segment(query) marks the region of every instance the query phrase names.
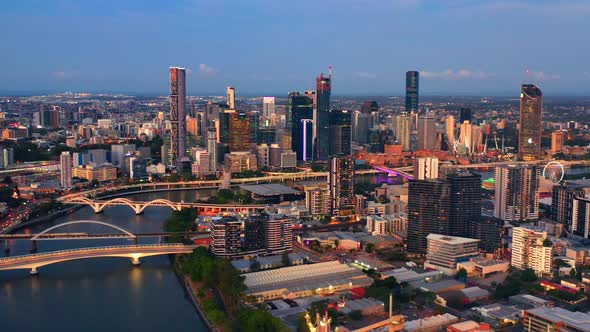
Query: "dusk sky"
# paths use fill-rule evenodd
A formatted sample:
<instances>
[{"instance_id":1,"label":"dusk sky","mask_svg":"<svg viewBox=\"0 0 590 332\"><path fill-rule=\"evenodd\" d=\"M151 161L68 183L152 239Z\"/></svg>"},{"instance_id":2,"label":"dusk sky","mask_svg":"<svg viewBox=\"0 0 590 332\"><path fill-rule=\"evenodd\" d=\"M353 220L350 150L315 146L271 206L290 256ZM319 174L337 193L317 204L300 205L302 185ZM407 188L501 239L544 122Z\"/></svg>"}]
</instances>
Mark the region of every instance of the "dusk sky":
<instances>
[{"instance_id":1,"label":"dusk sky","mask_svg":"<svg viewBox=\"0 0 590 332\"><path fill-rule=\"evenodd\" d=\"M7 0L0 3L0 92L23 92L100 91L168 94L168 66L188 67L187 89L190 94L223 94L227 85L235 86L238 94L281 95L314 87L314 78L330 64L334 66L333 94L403 95L406 70L421 71L420 94L441 94L518 95L520 83L537 83L546 95L590 95L590 1L506 0L502 1L452 0L196 0L188 1L118 0L91 1Z\"/></svg>"}]
</instances>

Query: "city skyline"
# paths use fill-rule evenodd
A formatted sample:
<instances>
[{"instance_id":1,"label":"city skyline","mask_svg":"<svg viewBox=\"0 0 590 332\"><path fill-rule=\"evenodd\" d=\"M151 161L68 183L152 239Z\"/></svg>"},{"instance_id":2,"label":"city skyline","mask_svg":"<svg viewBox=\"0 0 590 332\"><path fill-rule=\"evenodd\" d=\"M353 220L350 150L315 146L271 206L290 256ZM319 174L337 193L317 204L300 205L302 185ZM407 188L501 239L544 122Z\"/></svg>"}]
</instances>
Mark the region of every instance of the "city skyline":
<instances>
[{"instance_id":1,"label":"city skyline","mask_svg":"<svg viewBox=\"0 0 590 332\"><path fill-rule=\"evenodd\" d=\"M554 3L549 1L507 1L497 4L488 4L482 1L451 1L442 5L426 0L380 2L349 0L343 5L332 0L319 3L281 4L260 0L243 3L228 1L184 1L173 4L153 2L87 2L82 5L65 1L30 1L0 5L0 28L13 30L0 48L5 59L0 68L5 79L0 82L0 92L9 94L64 91L119 92L138 94L165 94L167 82L161 79L163 68L176 65L186 67L188 94L221 94L227 85L235 86L242 95L265 94L286 95L290 91L303 91L313 87L313 77L330 65L334 66L334 95L404 95L404 72L414 70L420 71L422 95L511 95L523 83L536 84L548 95L582 95L590 92L590 66L581 56L589 51L583 31L588 24L582 20L590 10L590 6L583 2ZM324 49L319 53L311 51L292 56L288 50L300 38L311 50ZM182 45L183 52L169 52L172 46ZM10 29L23 22L30 22L25 29ZM21 49L17 53L9 46L19 44ZM314 33L326 38L305 38ZM576 45L576 52L566 52L572 45ZM227 44L238 52L227 52ZM217 26L216 30L207 29L211 24ZM530 32L524 39L520 32ZM307 10L313 4L314 11Z\"/></svg>"}]
</instances>

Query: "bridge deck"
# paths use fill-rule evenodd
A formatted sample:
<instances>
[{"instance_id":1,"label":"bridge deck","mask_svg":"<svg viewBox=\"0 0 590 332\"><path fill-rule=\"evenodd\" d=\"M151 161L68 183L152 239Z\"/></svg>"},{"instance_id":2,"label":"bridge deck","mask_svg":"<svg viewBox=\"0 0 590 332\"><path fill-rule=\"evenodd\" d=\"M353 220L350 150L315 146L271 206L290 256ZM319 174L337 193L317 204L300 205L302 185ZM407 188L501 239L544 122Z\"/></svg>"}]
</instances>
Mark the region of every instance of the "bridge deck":
<instances>
[{"instance_id":1,"label":"bridge deck","mask_svg":"<svg viewBox=\"0 0 590 332\"><path fill-rule=\"evenodd\" d=\"M136 255L139 257L163 254L180 253L190 253L197 245L171 244L150 244L148 245L126 245L98 247L71 249L17 256L0 258L0 270L24 268L28 268L32 266L41 266L57 262L78 259L101 257L124 257L132 255Z\"/></svg>"}]
</instances>

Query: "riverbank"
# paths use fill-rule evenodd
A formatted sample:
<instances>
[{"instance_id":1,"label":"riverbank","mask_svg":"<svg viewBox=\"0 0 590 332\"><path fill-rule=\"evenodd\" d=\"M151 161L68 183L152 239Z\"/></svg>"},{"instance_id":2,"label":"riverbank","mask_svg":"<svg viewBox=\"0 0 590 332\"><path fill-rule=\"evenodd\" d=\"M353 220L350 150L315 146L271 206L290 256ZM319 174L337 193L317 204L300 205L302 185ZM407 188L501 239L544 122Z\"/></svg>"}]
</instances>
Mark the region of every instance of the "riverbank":
<instances>
[{"instance_id":1,"label":"riverbank","mask_svg":"<svg viewBox=\"0 0 590 332\"><path fill-rule=\"evenodd\" d=\"M195 284L195 283L191 281L189 275L178 275L178 277L182 279L184 288L192 303L197 313L207 327L209 331L214 332L221 332L219 328L218 328L209 320L201 306L201 303L197 300L198 296L198 289Z\"/></svg>"},{"instance_id":2,"label":"riverbank","mask_svg":"<svg viewBox=\"0 0 590 332\"><path fill-rule=\"evenodd\" d=\"M14 231L34 225L46 222L51 221L56 218L60 217L73 212L85 206L82 205L75 205L77 206L70 207L59 211L52 214L41 217L36 218L28 221L11 226L3 230L0 233L4 233L8 234Z\"/></svg>"}]
</instances>

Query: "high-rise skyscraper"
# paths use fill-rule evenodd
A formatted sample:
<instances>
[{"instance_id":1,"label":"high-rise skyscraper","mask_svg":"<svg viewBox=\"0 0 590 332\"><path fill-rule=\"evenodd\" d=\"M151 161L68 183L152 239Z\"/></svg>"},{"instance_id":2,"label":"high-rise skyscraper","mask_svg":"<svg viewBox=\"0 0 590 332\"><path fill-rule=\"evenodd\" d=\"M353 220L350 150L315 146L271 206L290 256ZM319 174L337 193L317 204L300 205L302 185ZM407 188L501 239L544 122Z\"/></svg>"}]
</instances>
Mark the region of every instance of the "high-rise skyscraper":
<instances>
[{"instance_id":1,"label":"high-rise skyscraper","mask_svg":"<svg viewBox=\"0 0 590 332\"><path fill-rule=\"evenodd\" d=\"M585 197L585 191L583 187L570 185L554 185L552 191L552 210L553 220L565 225L568 229L571 228L573 212L574 197Z\"/></svg>"},{"instance_id":2,"label":"high-rise skyscraper","mask_svg":"<svg viewBox=\"0 0 590 332\"><path fill-rule=\"evenodd\" d=\"M463 123L466 121L472 122L472 113L470 108L461 108L460 111L460 119L459 123Z\"/></svg>"},{"instance_id":3,"label":"high-rise skyscraper","mask_svg":"<svg viewBox=\"0 0 590 332\"><path fill-rule=\"evenodd\" d=\"M455 236L470 237L472 234L472 224L481 218L482 202L481 175L469 172L457 172L446 175L446 181L449 183L451 196L450 201L450 235Z\"/></svg>"},{"instance_id":4,"label":"high-rise skyscraper","mask_svg":"<svg viewBox=\"0 0 590 332\"><path fill-rule=\"evenodd\" d=\"M446 118L445 123L445 127L447 139L448 147L448 151L454 151L455 141L455 118L451 115L450 115Z\"/></svg>"},{"instance_id":5,"label":"high-rise skyscraper","mask_svg":"<svg viewBox=\"0 0 590 332\"><path fill-rule=\"evenodd\" d=\"M416 180L437 179L439 176L439 159L436 157L420 157L416 159L414 166L414 173L413 179Z\"/></svg>"},{"instance_id":6,"label":"high-rise skyscraper","mask_svg":"<svg viewBox=\"0 0 590 332\"><path fill-rule=\"evenodd\" d=\"M331 156L329 164L328 187L331 203L330 205L331 215L345 215L352 214L354 209L354 159L349 156Z\"/></svg>"},{"instance_id":7,"label":"high-rise skyscraper","mask_svg":"<svg viewBox=\"0 0 590 332\"><path fill-rule=\"evenodd\" d=\"M408 221L407 250L411 253L426 253L427 243L426 237L432 233L437 234L450 235L450 188L447 182L443 180L438 179L434 180L418 180L409 182L408 197Z\"/></svg>"},{"instance_id":8,"label":"high-rise skyscraper","mask_svg":"<svg viewBox=\"0 0 590 332\"><path fill-rule=\"evenodd\" d=\"M271 115L275 115L275 97L263 97L263 115L265 119L270 119Z\"/></svg>"},{"instance_id":9,"label":"high-rise skyscraper","mask_svg":"<svg viewBox=\"0 0 590 332\"><path fill-rule=\"evenodd\" d=\"M251 129L251 120L250 113L239 112L233 112L229 114L229 148L230 152L250 151Z\"/></svg>"},{"instance_id":10,"label":"high-rise skyscraper","mask_svg":"<svg viewBox=\"0 0 590 332\"><path fill-rule=\"evenodd\" d=\"M407 71L406 74L406 103L405 101L406 112L419 112L419 71Z\"/></svg>"},{"instance_id":11,"label":"high-rise skyscraper","mask_svg":"<svg viewBox=\"0 0 590 332\"><path fill-rule=\"evenodd\" d=\"M216 172L217 170L217 145L216 132L215 128L208 128L207 133L207 151L209 154L210 171L212 172Z\"/></svg>"},{"instance_id":12,"label":"high-rise skyscraper","mask_svg":"<svg viewBox=\"0 0 590 332\"><path fill-rule=\"evenodd\" d=\"M575 235L583 237L585 239L590 239L590 199L583 197L574 197L572 207L572 215L571 222L568 226L568 231Z\"/></svg>"},{"instance_id":13,"label":"high-rise skyscraper","mask_svg":"<svg viewBox=\"0 0 590 332\"><path fill-rule=\"evenodd\" d=\"M316 90L317 106L314 115L315 132L314 135L314 144L315 160L328 160L330 151L329 134L329 118L331 89L331 75L327 77L322 73L316 79Z\"/></svg>"},{"instance_id":14,"label":"high-rise skyscraper","mask_svg":"<svg viewBox=\"0 0 590 332\"><path fill-rule=\"evenodd\" d=\"M495 192L494 217L509 221L521 221L534 220L538 219L539 203L539 182L540 170L537 166L523 165L507 165L496 167L495 174Z\"/></svg>"},{"instance_id":15,"label":"high-rise skyscraper","mask_svg":"<svg viewBox=\"0 0 590 332\"><path fill-rule=\"evenodd\" d=\"M226 90L227 98L227 104L229 109L231 110L235 110L235 88L230 86L228 86Z\"/></svg>"},{"instance_id":16,"label":"high-rise skyscraper","mask_svg":"<svg viewBox=\"0 0 590 332\"><path fill-rule=\"evenodd\" d=\"M396 137L399 143L402 147L402 151L410 151L411 147L410 144L410 138L412 129L411 120L410 116L406 113L401 113L403 115L397 116L396 127Z\"/></svg>"},{"instance_id":17,"label":"high-rise skyscraper","mask_svg":"<svg viewBox=\"0 0 590 332\"><path fill-rule=\"evenodd\" d=\"M301 94L297 92L290 92L288 98L288 112L291 116L291 120L287 122L290 124L291 132L291 144L292 150L296 152L297 156L297 160L312 160L313 142L313 100L307 96ZM304 149L306 154L304 159Z\"/></svg>"},{"instance_id":18,"label":"high-rise skyscraper","mask_svg":"<svg viewBox=\"0 0 590 332\"><path fill-rule=\"evenodd\" d=\"M360 145L366 145L369 141L369 135L371 126L370 125L370 120L371 115L364 113L360 111L355 111L352 115L352 140L356 142Z\"/></svg>"},{"instance_id":19,"label":"high-rise skyscraper","mask_svg":"<svg viewBox=\"0 0 590 332\"><path fill-rule=\"evenodd\" d=\"M437 146L437 140L436 119L430 115L425 117L420 117L418 124L418 135L417 150L439 150L441 146Z\"/></svg>"},{"instance_id":20,"label":"high-rise skyscraper","mask_svg":"<svg viewBox=\"0 0 590 332\"><path fill-rule=\"evenodd\" d=\"M62 188L68 188L72 186L72 158L69 151L63 151L60 157L60 180Z\"/></svg>"},{"instance_id":21,"label":"high-rise skyscraper","mask_svg":"<svg viewBox=\"0 0 590 332\"><path fill-rule=\"evenodd\" d=\"M170 94L170 121L171 125L170 144L170 148L169 152L172 156L172 165L176 165L178 171L182 173L182 160L185 155L186 123L185 109L186 107L186 71L184 68L174 67L170 67L170 83L171 87Z\"/></svg>"},{"instance_id":22,"label":"high-rise skyscraper","mask_svg":"<svg viewBox=\"0 0 590 332\"><path fill-rule=\"evenodd\" d=\"M424 253L426 249L426 237L431 233L444 235L468 237L471 235L473 222L480 219L481 213L481 176L468 172L449 173L445 179L410 180L408 195L408 251L415 253Z\"/></svg>"},{"instance_id":23,"label":"high-rise skyscraper","mask_svg":"<svg viewBox=\"0 0 590 332\"><path fill-rule=\"evenodd\" d=\"M539 159L541 156L541 126L542 106L543 100L541 90L533 84L523 84L521 89L519 127L519 135L518 158L526 161Z\"/></svg>"},{"instance_id":24,"label":"high-rise skyscraper","mask_svg":"<svg viewBox=\"0 0 590 332\"><path fill-rule=\"evenodd\" d=\"M331 110L329 113L329 155L351 155L351 113L345 110Z\"/></svg>"}]
</instances>

